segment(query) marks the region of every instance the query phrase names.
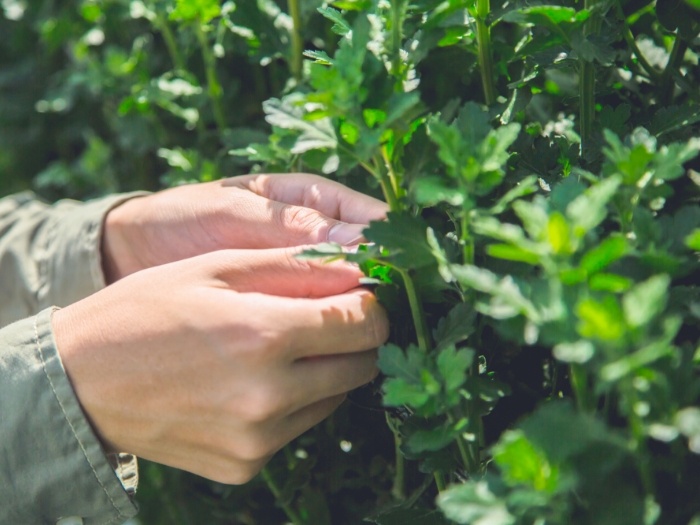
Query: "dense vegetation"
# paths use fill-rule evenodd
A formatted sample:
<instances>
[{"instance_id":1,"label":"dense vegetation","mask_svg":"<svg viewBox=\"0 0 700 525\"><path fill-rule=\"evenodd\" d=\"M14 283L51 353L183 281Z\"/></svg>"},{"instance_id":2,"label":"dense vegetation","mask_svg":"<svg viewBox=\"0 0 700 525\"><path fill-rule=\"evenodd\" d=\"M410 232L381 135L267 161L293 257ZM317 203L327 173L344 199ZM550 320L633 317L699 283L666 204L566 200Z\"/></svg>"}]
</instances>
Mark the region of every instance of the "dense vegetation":
<instances>
[{"instance_id":1,"label":"dense vegetation","mask_svg":"<svg viewBox=\"0 0 700 525\"><path fill-rule=\"evenodd\" d=\"M698 284L700 241L700 10L698 0L340 0L236 1L198 0L3 0L0 28L0 195L30 187L47 198L95 196L109 192L159 187L250 172L303 170L325 174L385 199L392 210L386 222L371 224L365 235L373 243L350 255L329 244L317 247L308 257L346 257L360 263L393 319L392 341L380 350L381 381L356 392L337 414L281 451L253 483L231 488L150 464L143 465L140 498L143 523L300 524L489 524L700 525L700 297Z\"/></svg>"}]
</instances>

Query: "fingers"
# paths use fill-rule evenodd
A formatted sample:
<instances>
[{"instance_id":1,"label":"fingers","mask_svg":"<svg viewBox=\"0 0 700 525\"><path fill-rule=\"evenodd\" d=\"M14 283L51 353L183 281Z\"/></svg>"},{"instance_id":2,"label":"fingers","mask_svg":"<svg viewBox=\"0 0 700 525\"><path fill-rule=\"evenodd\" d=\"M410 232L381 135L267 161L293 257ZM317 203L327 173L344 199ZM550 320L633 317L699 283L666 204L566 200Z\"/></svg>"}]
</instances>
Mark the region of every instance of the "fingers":
<instances>
[{"instance_id":1,"label":"fingers","mask_svg":"<svg viewBox=\"0 0 700 525\"><path fill-rule=\"evenodd\" d=\"M280 312L280 316L285 315L288 326L288 351L291 358L296 359L307 357L360 352L376 348L387 340L389 333L388 321L385 310L380 306L372 293L364 289L356 289L346 293L330 297L315 299L291 299L281 298L277 306L283 309L284 313Z\"/></svg>"},{"instance_id":2,"label":"fingers","mask_svg":"<svg viewBox=\"0 0 700 525\"><path fill-rule=\"evenodd\" d=\"M324 297L342 293L359 286L359 280L363 275L357 266L343 261L328 262L318 259L301 259L297 256L304 251L302 247L259 250L230 250L218 252L207 258L216 265L215 273L229 288L242 293L256 292L268 295L296 298L307 297Z\"/></svg>"},{"instance_id":3,"label":"fingers","mask_svg":"<svg viewBox=\"0 0 700 525\"><path fill-rule=\"evenodd\" d=\"M384 219L388 209L387 205L381 201L348 188L339 183L310 174L280 174L278 175L250 175L224 180L223 185L247 190L267 201L266 206L258 208L269 214L268 223L277 230L276 243L269 246L286 246L296 244L327 242L337 242L344 245L356 244L362 240L361 232L370 221ZM275 235L274 231L263 231L263 235ZM265 221L258 222L265 228Z\"/></svg>"}]
</instances>

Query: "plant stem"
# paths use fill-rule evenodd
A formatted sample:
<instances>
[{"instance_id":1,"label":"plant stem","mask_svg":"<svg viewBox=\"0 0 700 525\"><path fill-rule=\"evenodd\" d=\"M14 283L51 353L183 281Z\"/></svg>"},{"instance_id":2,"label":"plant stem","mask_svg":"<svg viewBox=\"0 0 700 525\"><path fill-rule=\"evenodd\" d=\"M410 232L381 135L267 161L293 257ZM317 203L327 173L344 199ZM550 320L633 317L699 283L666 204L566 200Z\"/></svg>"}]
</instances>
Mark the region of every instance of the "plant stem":
<instances>
[{"instance_id":1,"label":"plant stem","mask_svg":"<svg viewBox=\"0 0 700 525\"><path fill-rule=\"evenodd\" d=\"M636 57L642 67L653 80L659 80L660 74L647 60L637 45L636 41L626 18L624 12L620 3L615 2L616 9L619 17L621 19L623 26L623 35L629 47Z\"/></svg>"},{"instance_id":2,"label":"plant stem","mask_svg":"<svg viewBox=\"0 0 700 525\"><path fill-rule=\"evenodd\" d=\"M579 85L580 109L580 121L581 153L587 152L592 132L593 124L595 116L595 68L593 63L580 58ZM595 13L586 23L584 34L586 36L598 33L600 29L600 19ZM585 0L584 8L590 11L600 0Z\"/></svg>"},{"instance_id":3,"label":"plant stem","mask_svg":"<svg viewBox=\"0 0 700 525\"><path fill-rule=\"evenodd\" d=\"M401 275L408 298L419 347L423 352L428 352L431 347L431 339L429 331L417 290L408 270L397 268L397 270Z\"/></svg>"},{"instance_id":4,"label":"plant stem","mask_svg":"<svg viewBox=\"0 0 700 525\"><path fill-rule=\"evenodd\" d=\"M588 375L583 367L577 364L570 364L570 379L571 383L579 410L586 413L592 413L596 410L595 402L589 388L588 381Z\"/></svg>"},{"instance_id":5,"label":"plant stem","mask_svg":"<svg viewBox=\"0 0 700 525\"><path fill-rule=\"evenodd\" d=\"M398 212L402 210L402 206L398 196L394 189L394 185L388 172L386 165L382 156L378 153L374 158L374 166L372 169L365 166L379 182L386 201L389 206L391 212Z\"/></svg>"},{"instance_id":6,"label":"plant stem","mask_svg":"<svg viewBox=\"0 0 700 525\"><path fill-rule=\"evenodd\" d=\"M386 417L387 424L394 436L395 452L395 471L394 480L392 488L392 494L396 500L405 500L405 459L400 449L402 442L401 436L398 428L391 415L387 412L385 417Z\"/></svg>"},{"instance_id":7,"label":"plant stem","mask_svg":"<svg viewBox=\"0 0 700 525\"><path fill-rule=\"evenodd\" d=\"M282 500L281 495L281 490L277 484L268 467L264 467L261 471L261 475L268 488L282 508L289 519L294 525L303 525L303 520L290 505Z\"/></svg>"},{"instance_id":8,"label":"plant stem","mask_svg":"<svg viewBox=\"0 0 700 525\"><path fill-rule=\"evenodd\" d=\"M444 477L444 476L441 472L437 471L435 472L434 473L434 477L436 485L438 492L442 492L444 491L446 487L446 483Z\"/></svg>"},{"instance_id":9,"label":"plant stem","mask_svg":"<svg viewBox=\"0 0 700 525\"><path fill-rule=\"evenodd\" d=\"M674 43L668 62L663 72L659 83L660 105L665 106L670 104L673 99L674 81L673 76L678 70L684 58L685 53L688 47L687 43L677 34Z\"/></svg>"},{"instance_id":10,"label":"plant stem","mask_svg":"<svg viewBox=\"0 0 700 525\"><path fill-rule=\"evenodd\" d=\"M492 47L490 30L490 26L486 24L486 19L490 12L490 0L476 0L476 31L478 50L478 56L484 94L486 104L490 106L494 104L496 100L496 92L494 84L494 70L492 56Z\"/></svg>"},{"instance_id":11,"label":"plant stem","mask_svg":"<svg viewBox=\"0 0 700 525\"><path fill-rule=\"evenodd\" d=\"M295 80L300 81L302 77L303 61L303 41L301 35L301 25L302 27L300 0L288 0L288 9L292 19L291 44L290 69Z\"/></svg>"},{"instance_id":12,"label":"plant stem","mask_svg":"<svg viewBox=\"0 0 700 525\"><path fill-rule=\"evenodd\" d=\"M402 75L401 44L402 46L402 28L406 4L405 0L393 0L391 3L391 22L392 20L391 34L392 70L392 75L398 79L403 80Z\"/></svg>"},{"instance_id":13,"label":"plant stem","mask_svg":"<svg viewBox=\"0 0 700 525\"><path fill-rule=\"evenodd\" d=\"M222 88L216 72L216 59L209 45L201 22L195 21L195 31L200 47L201 52L205 67L205 71L207 82L207 92L212 104L212 109L219 132L222 133L226 128L226 122L222 102Z\"/></svg>"},{"instance_id":14,"label":"plant stem","mask_svg":"<svg viewBox=\"0 0 700 525\"><path fill-rule=\"evenodd\" d=\"M171 28L167 20L161 13L157 12L154 24L157 30L161 32L170 57L176 70L185 70L185 62L177 46L177 44Z\"/></svg>"},{"instance_id":15,"label":"plant stem","mask_svg":"<svg viewBox=\"0 0 700 525\"><path fill-rule=\"evenodd\" d=\"M463 208L461 220L461 224L460 239L463 245L463 264L468 264L470 265L474 263L474 243L469 231L468 220L468 210Z\"/></svg>"}]
</instances>

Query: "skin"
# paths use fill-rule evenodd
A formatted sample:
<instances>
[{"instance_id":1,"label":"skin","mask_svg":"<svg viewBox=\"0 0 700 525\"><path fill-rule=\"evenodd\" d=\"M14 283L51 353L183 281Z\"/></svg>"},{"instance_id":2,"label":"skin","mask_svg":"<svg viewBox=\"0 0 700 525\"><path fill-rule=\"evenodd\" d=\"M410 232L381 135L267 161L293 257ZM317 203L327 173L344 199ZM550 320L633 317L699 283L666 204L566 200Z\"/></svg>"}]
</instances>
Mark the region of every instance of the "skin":
<instances>
[{"instance_id":1,"label":"skin","mask_svg":"<svg viewBox=\"0 0 700 525\"><path fill-rule=\"evenodd\" d=\"M347 263L298 260L296 256L306 244L329 240L341 234L356 242L364 223L384 216L384 204L314 175L296 174L280 176L246 176L221 182L181 187L126 202L108 214L103 235L103 261L110 286L83 300L55 312L52 321L60 356L86 414L107 451L125 451L224 483L241 484L252 478L278 449L332 413L349 392L376 377L376 349L389 336L386 315L370 291L358 287L359 269Z\"/></svg>"}]
</instances>

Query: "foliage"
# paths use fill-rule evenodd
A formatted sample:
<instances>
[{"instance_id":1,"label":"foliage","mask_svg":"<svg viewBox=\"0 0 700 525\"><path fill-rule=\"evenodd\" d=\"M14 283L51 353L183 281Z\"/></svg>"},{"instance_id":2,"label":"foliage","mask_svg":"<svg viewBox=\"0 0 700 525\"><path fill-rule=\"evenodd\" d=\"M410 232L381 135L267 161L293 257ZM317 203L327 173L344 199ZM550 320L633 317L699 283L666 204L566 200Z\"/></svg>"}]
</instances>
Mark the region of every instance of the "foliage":
<instances>
[{"instance_id":1,"label":"foliage","mask_svg":"<svg viewBox=\"0 0 700 525\"><path fill-rule=\"evenodd\" d=\"M144 523L236 523L381 524L683 524L699 522L700 423L698 257L700 249L698 7L696 0L553 0L549 1L451 0L378 0L215 2L204 0L121 0L69 3L4 1L1 86L0 169L3 193L32 185L49 196L88 196L110 191L175 184L258 170L307 170L326 174L386 199L391 209L386 221L372 223L364 233L370 243L350 255L335 245L320 245L306 257L346 258L360 264L393 319L392 341L378 351L383 381L350 394L351 404L278 454L257 481L241 488L227 487L147 464L141 495Z\"/></svg>"}]
</instances>

